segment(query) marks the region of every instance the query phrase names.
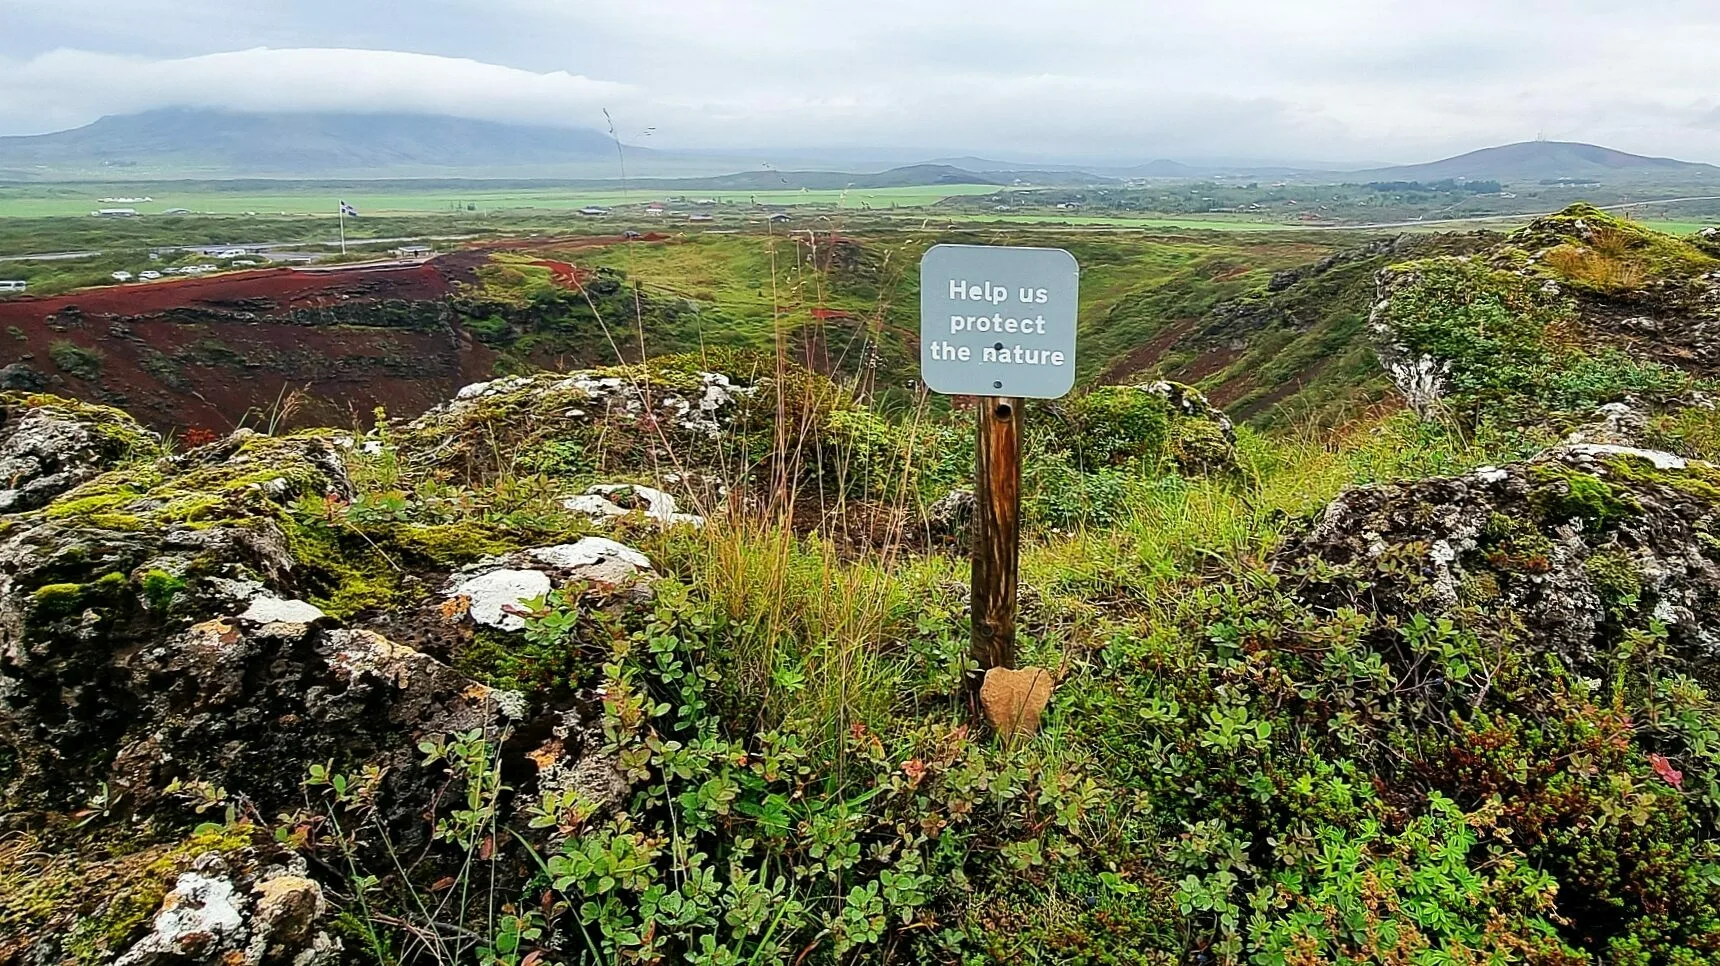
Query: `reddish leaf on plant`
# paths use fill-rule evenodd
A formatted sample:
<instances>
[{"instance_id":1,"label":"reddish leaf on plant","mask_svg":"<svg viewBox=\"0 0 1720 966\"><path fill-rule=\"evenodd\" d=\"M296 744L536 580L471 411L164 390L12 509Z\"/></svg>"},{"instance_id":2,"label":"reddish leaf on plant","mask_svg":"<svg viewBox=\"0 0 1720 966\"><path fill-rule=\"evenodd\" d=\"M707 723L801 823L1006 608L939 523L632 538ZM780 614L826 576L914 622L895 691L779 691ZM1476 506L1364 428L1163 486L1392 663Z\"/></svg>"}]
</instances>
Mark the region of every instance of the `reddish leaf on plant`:
<instances>
[{"instance_id":1,"label":"reddish leaf on plant","mask_svg":"<svg viewBox=\"0 0 1720 966\"><path fill-rule=\"evenodd\" d=\"M1649 754L1650 764L1657 775L1675 788L1682 789L1683 775L1681 771L1673 767L1665 756L1658 754Z\"/></svg>"}]
</instances>

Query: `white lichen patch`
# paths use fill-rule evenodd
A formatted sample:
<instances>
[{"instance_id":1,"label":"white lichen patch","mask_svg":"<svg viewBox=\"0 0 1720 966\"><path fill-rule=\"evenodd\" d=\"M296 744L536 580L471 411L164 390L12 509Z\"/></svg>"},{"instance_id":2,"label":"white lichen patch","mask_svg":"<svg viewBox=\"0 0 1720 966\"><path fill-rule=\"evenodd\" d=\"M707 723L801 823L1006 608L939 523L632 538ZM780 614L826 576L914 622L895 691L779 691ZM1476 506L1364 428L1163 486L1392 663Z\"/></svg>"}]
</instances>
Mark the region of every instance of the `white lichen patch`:
<instances>
[{"instance_id":1,"label":"white lichen patch","mask_svg":"<svg viewBox=\"0 0 1720 966\"><path fill-rule=\"evenodd\" d=\"M268 595L254 597L247 610L240 615L240 619L259 624L283 623L306 624L322 619L325 615L321 609L305 601L284 599Z\"/></svg>"},{"instance_id":2,"label":"white lichen patch","mask_svg":"<svg viewBox=\"0 0 1720 966\"><path fill-rule=\"evenodd\" d=\"M464 597L469 600L468 613L476 623L506 631L522 630L525 626L524 618L507 610L519 607L528 601L546 596L551 588L550 578L540 570L502 569L457 579L444 593L447 598Z\"/></svg>"},{"instance_id":3,"label":"white lichen patch","mask_svg":"<svg viewBox=\"0 0 1720 966\"><path fill-rule=\"evenodd\" d=\"M1689 462L1684 458L1668 452L1618 445L1583 443L1567 446L1565 452L1570 455L1591 457L1612 456L1625 456L1647 460L1658 470L1682 470L1687 468Z\"/></svg>"},{"instance_id":4,"label":"white lichen patch","mask_svg":"<svg viewBox=\"0 0 1720 966\"><path fill-rule=\"evenodd\" d=\"M529 553L532 558L546 566L568 571L575 578L615 584L652 569L652 563L647 556L616 541L600 537L586 537L575 543L532 549Z\"/></svg>"}]
</instances>

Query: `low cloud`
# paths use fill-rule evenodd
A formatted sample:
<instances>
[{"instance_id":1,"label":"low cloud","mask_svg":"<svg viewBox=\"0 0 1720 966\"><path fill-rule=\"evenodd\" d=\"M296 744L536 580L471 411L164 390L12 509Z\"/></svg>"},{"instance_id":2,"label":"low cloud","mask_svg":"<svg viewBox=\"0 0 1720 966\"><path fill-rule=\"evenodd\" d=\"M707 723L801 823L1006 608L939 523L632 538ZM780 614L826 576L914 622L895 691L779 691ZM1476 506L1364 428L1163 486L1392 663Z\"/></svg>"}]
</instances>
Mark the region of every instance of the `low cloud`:
<instances>
[{"instance_id":1,"label":"low cloud","mask_svg":"<svg viewBox=\"0 0 1720 966\"><path fill-rule=\"evenodd\" d=\"M636 103L640 93L630 85L593 79L562 71L539 73L466 59L396 51L329 48L255 49L160 60L60 49L23 62L0 63L0 103L28 104L49 129L106 114L127 113L161 107L204 107L251 111L392 111L587 127L601 125L603 108Z\"/></svg>"}]
</instances>

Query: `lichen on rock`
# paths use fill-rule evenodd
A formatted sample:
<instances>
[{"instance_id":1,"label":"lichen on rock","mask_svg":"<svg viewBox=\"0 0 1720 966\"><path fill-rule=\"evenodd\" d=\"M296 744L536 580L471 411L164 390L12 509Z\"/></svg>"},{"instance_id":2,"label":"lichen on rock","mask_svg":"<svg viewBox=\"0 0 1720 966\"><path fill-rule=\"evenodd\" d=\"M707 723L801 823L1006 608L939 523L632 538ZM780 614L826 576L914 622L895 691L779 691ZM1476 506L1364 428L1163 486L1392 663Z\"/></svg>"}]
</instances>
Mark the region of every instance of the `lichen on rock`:
<instances>
[{"instance_id":1,"label":"lichen on rock","mask_svg":"<svg viewBox=\"0 0 1720 966\"><path fill-rule=\"evenodd\" d=\"M1624 629L1663 625L1674 650L1706 674L1720 668L1720 502L1720 468L1671 454L1618 445L1577 443L1559 445L1532 460L1457 476L1348 488L1277 553L1275 568L1302 581L1302 595L1328 608L1356 607L1392 620L1407 620L1416 614L1441 614L1557 654L1573 668L1590 668L1618 642Z\"/></svg>"},{"instance_id":2,"label":"lichen on rock","mask_svg":"<svg viewBox=\"0 0 1720 966\"><path fill-rule=\"evenodd\" d=\"M126 414L116 409L49 396L0 393L0 513L17 513L41 507L61 493L104 472L128 456L144 454L160 441Z\"/></svg>"}]
</instances>

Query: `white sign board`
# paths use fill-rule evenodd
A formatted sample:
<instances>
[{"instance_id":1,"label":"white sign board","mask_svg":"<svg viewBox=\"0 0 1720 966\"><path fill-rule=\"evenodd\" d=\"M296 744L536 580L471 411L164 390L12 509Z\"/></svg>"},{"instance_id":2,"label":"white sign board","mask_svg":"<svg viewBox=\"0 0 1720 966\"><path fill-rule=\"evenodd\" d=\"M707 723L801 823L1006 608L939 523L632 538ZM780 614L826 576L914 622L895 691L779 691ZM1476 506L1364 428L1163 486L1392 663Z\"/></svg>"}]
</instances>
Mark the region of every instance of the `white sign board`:
<instances>
[{"instance_id":1,"label":"white sign board","mask_svg":"<svg viewBox=\"0 0 1720 966\"><path fill-rule=\"evenodd\" d=\"M1073 255L1061 249L944 244L929 248L921 262L921 375L928 388L941 394L1054 398L1067 394L1074 386L1078 282L1079 268Z\"/></svg>"}]
</instances>

